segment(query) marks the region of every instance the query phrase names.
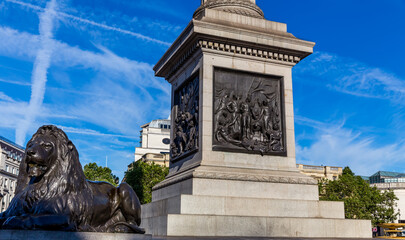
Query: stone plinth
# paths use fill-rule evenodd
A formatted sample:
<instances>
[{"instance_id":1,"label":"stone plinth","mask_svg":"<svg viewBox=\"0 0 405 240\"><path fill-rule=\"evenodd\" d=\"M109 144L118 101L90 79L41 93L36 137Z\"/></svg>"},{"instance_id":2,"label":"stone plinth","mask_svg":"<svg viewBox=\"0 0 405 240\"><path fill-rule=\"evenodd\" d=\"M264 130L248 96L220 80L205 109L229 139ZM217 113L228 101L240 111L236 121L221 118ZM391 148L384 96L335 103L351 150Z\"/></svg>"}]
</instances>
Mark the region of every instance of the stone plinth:
<instances>
[{"instance_id":1,"label":"stone plinth","mask_svg":"<svg viewBox=\"0 0 405 240\"><path fill-rule=\"evenodd\" d=\"M132 234L127 234L105 233L100 233L78 232L70 232L48 231L33 231L11 230L0 230L0 240L56 240L54 239L61 240L148 240L152 239L152 235Z\"/></svg>"},{"instance_id":2,"label":"stone plinth","mask_svg":"<svg viewBox=\"0 0 405 240\"><path fill-rule=\"evenodd\" d=\"M344 219L344 203L319 201L317 181L299 172L296 167L295 152L292 68L303 59L312 53L315 43L301 40L287 32L286 24L265 20L260 9L251 0L206 0L194 14L194 18L153 69L157 76L164 77L172 86L172 111L171 148L172 157L168 178L153 188L152 203L142 207L142 227L155 236L179 236L248 237L371 238L371 222L367 220L357 221Z\"/></svg>"}]
</instances>

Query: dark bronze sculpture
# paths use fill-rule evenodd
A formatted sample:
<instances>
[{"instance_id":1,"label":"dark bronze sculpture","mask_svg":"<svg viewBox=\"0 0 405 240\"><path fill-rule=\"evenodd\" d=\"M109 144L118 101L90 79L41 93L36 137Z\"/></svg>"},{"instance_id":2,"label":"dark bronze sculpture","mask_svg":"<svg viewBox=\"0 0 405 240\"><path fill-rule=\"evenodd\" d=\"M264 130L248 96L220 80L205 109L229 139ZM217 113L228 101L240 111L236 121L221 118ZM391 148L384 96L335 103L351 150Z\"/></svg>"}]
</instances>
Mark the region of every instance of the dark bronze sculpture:
<instances>
[{"instance_id":1,"label":"dark bronze sculpture","mask_svg":"<svg viewBox=\"0 0 405 240\"><path fill-rule=\"evenodd\" d=\"M188 81L181 87L175 93L175 106L174 121L173 126L174 137L173 141L171 145L171 153L172 161L175 161L182 157L187 155L197 150L198 148L199 126L199 80L198 76Z\"/></svg>"},{"instance_id":2,"label":"dark bronze sculpture","mask_svg":"<svg viewBox=\"0 0 405 240\"><path fill-rule=\"evenodd\" d=\"M15 196L6 211L0 214L0 229L50 230L71 231L106 232L121 232L144 233L143 229L139 227L141 220L141 206L138 198L132 188L124 182L117 188L107 182L96 182L86 181L76 148L63 131L55 126L42 126L27 144L25 156L20 166Z\"/></svg>"},{"instance_id":3,"label":"dark bronze sculpture","mask_svg":"<svg viewBox=\"0 0 405 240\"><path fill-rule=\"evenodd\" d=\"M214 100L214 130L213 149L217 150L279 155L285 155L286 151L284 142L284 125L282 117L282 82L281 78L267 76L242 72L236 72L231 70L216 68L214 72L214 89L215 93Z\"/></svg>"}]
</instances>

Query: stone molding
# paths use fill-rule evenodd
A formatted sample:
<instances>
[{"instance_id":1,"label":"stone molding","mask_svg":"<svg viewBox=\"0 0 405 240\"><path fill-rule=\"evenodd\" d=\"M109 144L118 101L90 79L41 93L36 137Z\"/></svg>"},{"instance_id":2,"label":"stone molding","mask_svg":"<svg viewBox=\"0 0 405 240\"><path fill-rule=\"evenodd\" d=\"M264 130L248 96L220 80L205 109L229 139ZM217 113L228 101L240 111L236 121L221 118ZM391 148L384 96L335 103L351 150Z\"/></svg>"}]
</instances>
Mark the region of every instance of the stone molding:
<instances>
[{"instance_id":1,"label":"stone molding","mask_svg":"<svg viewBox=\"0 0 405 240\"><path fill-rule=\"evenodd\" d=\"M405 183L403 182L395 182L391 183L378 183L370 184L371 187L375 187L380 190L390 190L405 189Z\"/></svg>"},{"instance_id":2,"label":"stone molding","mask_svg":"<svg viewBox=\"0 0 405 240\"><path fill-rule=\"evenodd\" d=\"M200 39L195 42L180 58L173 66L170 70L168 75L168 79L173 76L180 67L199 49L205 49L234 54L261 58L263 59L267 59L279 62L292 64L296 64L301 61L301 57L289 54L282 52L280 48L278 51L274 50L264 50L264 48L256 47L247 47L241 44L229 43L224 43L220 41Z\"/></svg>"},{"instance_id":3,"label":"stone molding","mask_svg":"<svg viewBox=\"0 0 405 240\"><path fill-rule=\"evenodd\" d=\"M276 176L261 175L245 174L234 174L230 173L210 172L194 172L193 178L200 178L211 179L224 180L247 181L259 182L280 183L295 184L299 184L316 185L318 182L314 179L310 178L290 177L284 176L286 177Z\"/></svg>"},{"instance_id":4,"label":"stone molding","mask_svg":"<svg viewBox=\"0 0 405 240\"><path fill-rule=\"evenodd\" d=\"M205 9L213 9L215 8L220 10L221 11L237 14L245 16L257 18L264 19L264 14L262 10L255 4L249 1L243 0L208 0L195 11L193 17L196 18Z\"/></svg>"},{"instance_id":5,"label":"stone molding","mask_svg":"<svg viewBox=\"0 0 405 240\"><path fill-rule=\"evenodd\" d=\"M219 180L244 181L257 182L278 183L291 184L317 185L319 183L315 179L308 177L297 177L279 176L263 175L245 174L233 173L211 172L199 172L195 171L193 172L189 172L178 177L174 177L173 179L168 179L160 183L153 187L153 191L175 184L192 178L208 179Z\"/></svg>"},{"instance_id":6,"label":"stone molding","mask_svg":"<svg viewBox=\"0 0 405 240\"><path fill-rule=\"evenodd\" d=\"M193 177L193 172L188 172L184 174L182 174L179 176L167 179L166 178L163 182L159 183L152 188L152 191L158 190L174 184L190 179Z\"/></svg>"}]
</instances>

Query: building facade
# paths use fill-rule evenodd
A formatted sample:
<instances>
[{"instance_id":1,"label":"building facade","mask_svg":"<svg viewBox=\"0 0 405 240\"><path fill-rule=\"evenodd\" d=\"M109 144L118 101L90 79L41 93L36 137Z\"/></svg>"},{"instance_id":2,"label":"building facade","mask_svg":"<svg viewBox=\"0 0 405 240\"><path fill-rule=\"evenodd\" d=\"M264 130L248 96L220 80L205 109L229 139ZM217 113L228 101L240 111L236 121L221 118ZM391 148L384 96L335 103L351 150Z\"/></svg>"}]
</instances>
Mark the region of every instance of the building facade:
<instances>
[{"instance_id":1,"label":"building facade","mask_svg":"<svg viewBox=\"0 0 405 240\"><path fill-rule=\"evenodd\" d=\"M333 180L337 180L342 174L342 167L322 166L305 165L301 164L297 164L297 167L300 171L302 173L312 177L318 180L324 179Z\"/></svg>"},{"instance_id":2,"label":"building facade","mask_svg":"<svg viewBox=\"0 0 405 240\"><path fill-rule=\"evenodd\" d=\"M398 199L396 202L397 203L396 210L400 213L396 222L405 222L405 174L403 173L383 171L379 171L369 177L369 181L371 186L375 187L380 190L392 190Z\"/></svg>"},{"instance_id":3,"label":"building facade","mask_svg":"<svg viewBox=\"0 0 405 240\"><path fill-rule=\"evenodd\" d=\"M152 161L158 164L164 165L169 164L170 153L170 129L171 127L170 120L164 119L154 120L146 124L141 126L142 130L140 132L140 147L135 148L135 162L142 159L144 161Z\"/></svg>"},{"instance_id":4,"label":"building facade","mask_svg":"<svg viewBox=\"0 0 405 240\"><path fill-rule=\"evenodd\" d=\"M153 162L158 165L169 167L170 158L170 154L168 153L159 154L153 153L146 153L148 154L144 154L140 160L144 162Z\"/></svg>"},{"instance_id":5,"label":"building facade","mask_svg":"<svg viewBox=\"0 0 405 240\"><path fill-rule=\"evenodd\" d=\"M383 183L405 183L405 174L403 173L394 172L384 171L378 171L378 172L369 177L369 180L370 184Z\"/></svg>"},{"instance_id":6,"label":"building facade","mask_svg":"<svg viewBox=\"0 0 405 240\"><path fill-rule=\"evenodd\" d=\"M16 144L5 138L0 137L0 212L5 211L8 207L12 198L14 197L14 193L17 183L17 177L19 173L19 166L22 159L24 155L24 148Z\"/></svg>"}]
</instances>

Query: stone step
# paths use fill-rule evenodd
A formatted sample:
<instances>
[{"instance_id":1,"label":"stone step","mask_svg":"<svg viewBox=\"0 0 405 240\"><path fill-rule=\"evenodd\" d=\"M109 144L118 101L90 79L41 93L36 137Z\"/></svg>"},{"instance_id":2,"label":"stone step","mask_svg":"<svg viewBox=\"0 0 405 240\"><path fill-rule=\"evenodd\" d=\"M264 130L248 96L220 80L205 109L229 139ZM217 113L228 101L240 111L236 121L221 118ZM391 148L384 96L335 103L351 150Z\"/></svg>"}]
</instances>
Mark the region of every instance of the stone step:
<instances>
[{"instance_id":1,"label":"stone step","mask_svg":"<svg viewBox=\"0 0 405 240\"><path fill-rule=\"evenodd\" d=\"M372 238L371 223L369 220L326 219L318 218L294 218L272 217L223 216L213 215L188 215L170 214L166 216L147 218L143 219L141 226L145 228L148 234L152 234L155 236L187 236L192 237L196 236L229 237L235 236L244 237L301 237L322 238L346 238L350 239L357 238Z\"/></svg>"},{"instance_id":2,"label":"stone step","mask_svg":"<svg viewBox=\"0 0 405 240\"><path fill-rule=\"evenodd\" d=\"M343 202L304 200L267 199L257 198L244 198L213 196L183 195L178 196L162 200L146 205L142 205L142 217L145 218L161 216L169 214L188 214L211 215L238 216L282 217L326 218L344 219L344 206Z\"/></svg>"},{"instance_id":3,"label":"stone step","mask_svg":"<svg viewBox=\"0 0 405 240\"><path fill-rule=\"evenodd\" d=\"M163 188L154 190L152 193L152 200L153 202L168 198L174 197L183 194L209 196L238 197L244 198L245 197L251 198L276 199L312 200L318 200L319 198L317 184L302 184L295 182L291 182L294 180L298 180L300 179L287 178L283 180L292 180L288 182L283 183L277 182L234 180L227 180L203 178L192 178L167 186Z\"/></svg>"}]
</instances>

